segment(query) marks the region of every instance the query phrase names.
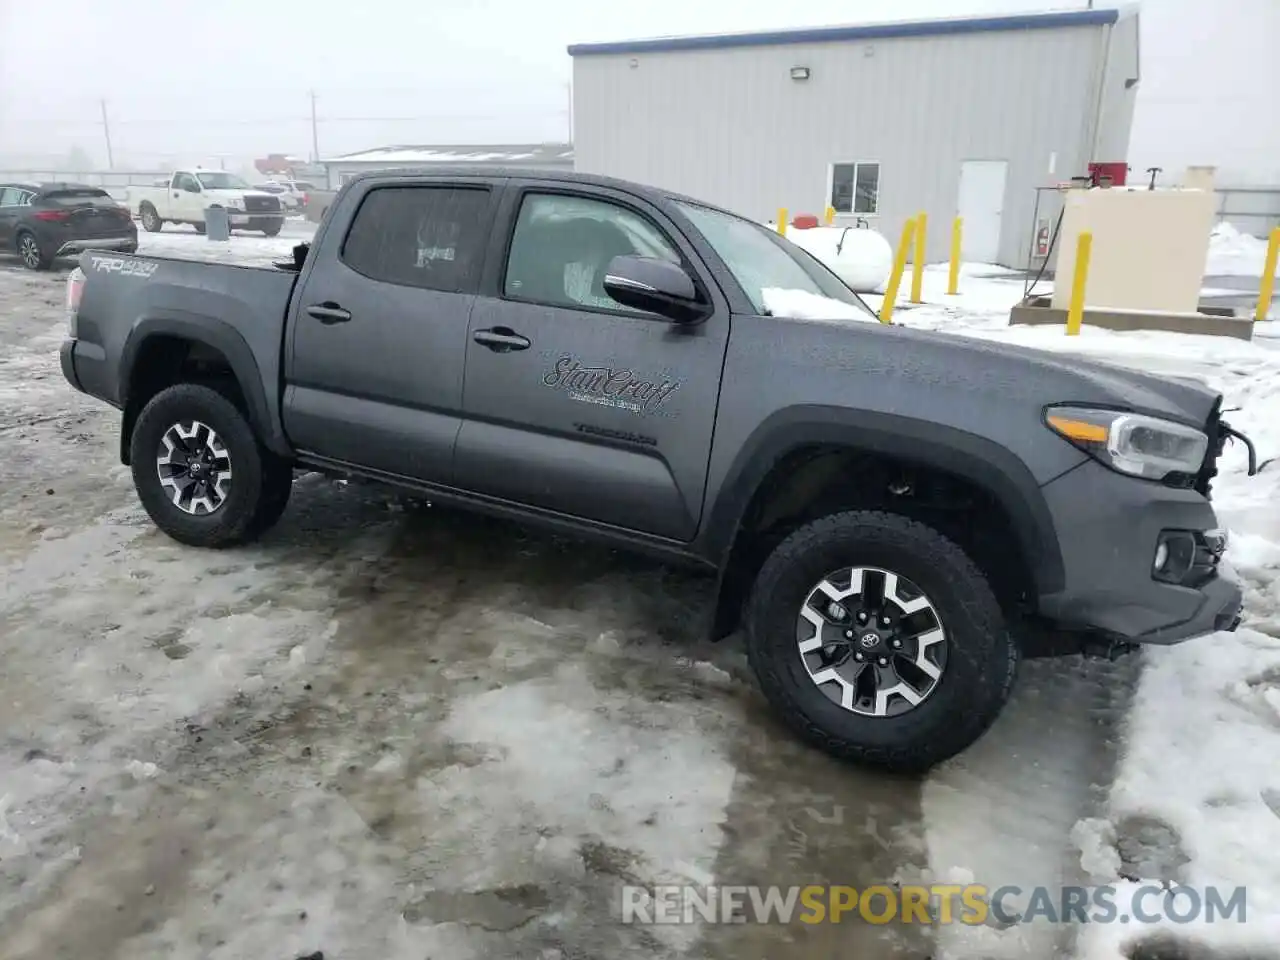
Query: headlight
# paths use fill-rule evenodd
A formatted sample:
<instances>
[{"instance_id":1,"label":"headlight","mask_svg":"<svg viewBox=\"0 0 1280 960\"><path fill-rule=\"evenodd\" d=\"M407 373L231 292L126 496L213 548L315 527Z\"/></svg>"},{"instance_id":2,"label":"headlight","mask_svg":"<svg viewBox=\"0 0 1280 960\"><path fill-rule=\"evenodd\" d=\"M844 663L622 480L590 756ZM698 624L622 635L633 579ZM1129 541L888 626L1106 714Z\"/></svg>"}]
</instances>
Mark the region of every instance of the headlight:
<instances>
[{"instance_id":1,"label":"headlight","mask_svg":"<svg viewBox=\"0 0 1280 960\"><path fill-rule=\"evenodd\" d=\"M1122 473L1153 480L1163 480L1171 474L1197 474L1201 468L1210 442L1203 431L1179 423L1133 413L1072 407L1053 407L1046 410L1045 421L1049 428L1106 465Z\"/></svg>"},{"instance_id":2,"label":"headlight","mask_svg":"<svg viewBox=\"0 0 1280 960\"><path fill-rule=\"evenodd\" d=\"M241 211L245 209L245 204L243 198L232 198L227 201L227 206L231 209Z\"/></svg>"}]
</instances>

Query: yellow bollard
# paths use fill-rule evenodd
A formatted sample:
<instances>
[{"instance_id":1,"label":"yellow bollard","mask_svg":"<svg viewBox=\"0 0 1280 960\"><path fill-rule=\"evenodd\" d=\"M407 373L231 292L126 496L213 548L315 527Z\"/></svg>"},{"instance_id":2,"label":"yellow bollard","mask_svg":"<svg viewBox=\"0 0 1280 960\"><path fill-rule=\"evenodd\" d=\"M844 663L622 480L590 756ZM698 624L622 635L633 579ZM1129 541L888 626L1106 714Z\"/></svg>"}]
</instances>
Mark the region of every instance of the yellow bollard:
<instances>
[{"instance_id":1,"label":"yellow bollard","mask_svg":"<svg viewBox=\"0 0 1280 960\"><path fill-rule=\"evenodd\" d=\"M962 237L963 221L961 217L956 217L953 223L947 295L958 295L958 284L962 250Z\"/></svg>"},{"instance_id":2,"label":"yellow bollard","mask_svg":"<svg viewBox=\"0 0 1280 960\"><path fill-rule=\"evenodd\" d=\"M1280 254L1280 226L1271 231L1264 266L1258 302L1255 313L1255 321L1262 321L1266 319L1269 312L1274 290L1275 275Z\"/></svg>"},{"instance_id":3,"label":"yellow bollard","mask_svg":"<svg viewBox=\"0 0 1280 960\"><path fill-rule=\"evenodd\" d=\"M893 268L888 282L880 315L880 321L885 324L891 324L894 309L902 277L905 271L907 255L911 247L916 225L915 219L909 219L904 225L900 243L896 252Z\"/></svg>"},{"instance_id":4,"label":"yellow bollard","mask_svg":"<svg viewBox=\"0 0 1280 960\"><path fill-rule=\"evenodd\" d=\"M827 205L825 212L824 220L826 225L831 226L834 221L835 211L833 207Z\"/></svg>"},{"instance_id":5,"label":"yellow bollard","mask_svg":"<svg viewBox=\"0 0 1280 960\"><path fill-rule=\"evenodd\" d=\"M777 232L781 235L785 236L787 227L787 214L788 212L786 208L779 208L777 222Z\"/></svg>"},{"instance_id":6,"label":"yellow bollard","mask_svg":"<svg viewBox=\"0 0 1280 960\"><path fill-rule=\"evenodd\" d=\"M922 303L922 286L924 263L926 255L927 223L927 213L921 212L917 218L915 234L915 248L913 260L913 268L911 298L911 302L915 304Z\"/></svg>"},{"instance_id":7,"label":"yellow bollard","mask_svg":"<svg viewBox=\"0 0 1280 960\"><path fill-rule=\"evenodd\" d=\"M1083 318L1085 296L1091 252L1092 234L1086 231L1079 234L1077 245L1066 330L1068 336L1079 335Z\"/></svg>"}]
</instances>

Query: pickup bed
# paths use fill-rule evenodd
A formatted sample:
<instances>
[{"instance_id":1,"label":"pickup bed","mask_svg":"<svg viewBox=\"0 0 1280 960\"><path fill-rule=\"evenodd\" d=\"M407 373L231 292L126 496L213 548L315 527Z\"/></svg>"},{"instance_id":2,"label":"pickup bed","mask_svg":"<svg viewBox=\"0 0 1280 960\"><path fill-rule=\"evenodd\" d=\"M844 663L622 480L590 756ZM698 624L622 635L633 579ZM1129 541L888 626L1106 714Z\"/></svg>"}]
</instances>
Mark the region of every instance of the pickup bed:
<instances>
[{"instance_id":1,"label":"pickup bed","mask_svg":"<svg viewBox=\"0 0 1280 960\"><path fill-rule=\"evenodd\" d=\"M275 270L87 252L68 290L70 332L61 363L70 384L122 410L121 461L131 465L139 498L160 529L185 544L224 548L259 537L285 510L295 467L384 481L440 501L544 525L714 571L720 583L711 622L717 639L740 628L764 694L797 731L835 755L900 770L922 770L962 750L985 732L1008 698L1020 656L1042 635L1106 649L1179 642L1238 625L1242 589L1218 567L1226 544L1208 495L1230 429L1220 418L1221 396L1203 386L1027 350L872 322L815 322L772 315L782 290L847 317L859 302L831 271L777 234L725 211L637 184L582 175L468 168L364 175L343 187L312 242Z\"/></svg>"},{"instance_id":2,"label":"pickup bed","mask_svg":"<svg viewBox=\"0 0 1280 960\"><path fill-rule=\"evenodd\" d=\"M285 211L280 198L264 191L254 189L242 179L225 171L198 170L176 171L168 178L160 180L150 186L130 186L127 190L127 203L133 215L139 219L147 232L159 232L166 223L183 223L193 225L202 234L206 227L206 210L219 207L226 210L231 228L260 231L269 237L277 236L283 227Z\"/></svg>"}]
</instances>

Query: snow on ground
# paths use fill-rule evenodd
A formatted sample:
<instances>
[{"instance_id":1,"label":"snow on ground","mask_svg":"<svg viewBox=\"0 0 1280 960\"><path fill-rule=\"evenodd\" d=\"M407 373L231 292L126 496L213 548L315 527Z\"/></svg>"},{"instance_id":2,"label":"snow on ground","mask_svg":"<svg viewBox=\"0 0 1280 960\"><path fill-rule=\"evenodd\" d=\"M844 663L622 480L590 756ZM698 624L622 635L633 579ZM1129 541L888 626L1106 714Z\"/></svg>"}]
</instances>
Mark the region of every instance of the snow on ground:
<instances>
[{"instance_id":1,"label":"snow on ground","mask_svg":"<svg viewBox=\"0 0 1280 960\"><path fill-rule=\"evenodd\" d=\"M313 237L316 225L296 217L286 220L282 233L272 239L261 234L238 230L232 233L229 241L215 241L197 233L194 228L186 225L167 224L160 233L148 233L139 228L139 252L148 255L259 265L268 265L275 260L289 260L294 246Z\"/></svg>"}]
</instances>

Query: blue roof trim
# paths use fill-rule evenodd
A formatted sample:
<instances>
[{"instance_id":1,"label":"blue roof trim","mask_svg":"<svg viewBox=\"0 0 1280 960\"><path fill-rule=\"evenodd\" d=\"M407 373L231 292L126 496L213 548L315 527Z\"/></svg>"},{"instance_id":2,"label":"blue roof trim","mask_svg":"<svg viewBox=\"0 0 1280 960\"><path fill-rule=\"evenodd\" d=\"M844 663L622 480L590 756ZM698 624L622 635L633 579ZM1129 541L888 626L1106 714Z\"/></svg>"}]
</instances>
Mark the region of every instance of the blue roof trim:
<instances>
[{"instance_id":1,"label":"blue roof trim","mask_svg":"<svg viewBox=\"0 0 1280 960\"><path fill-rule=\"evenodd\" d=\"M950 35L1064 27L1110 25L1117 22L1120 13L1114 9L1096 9L1043 14L887 23L856 26L812 28L751 33L689 36L613 42L572 44L567 49L570 56L714 49L909 37Z\"/></svg>"}]
</instances>

